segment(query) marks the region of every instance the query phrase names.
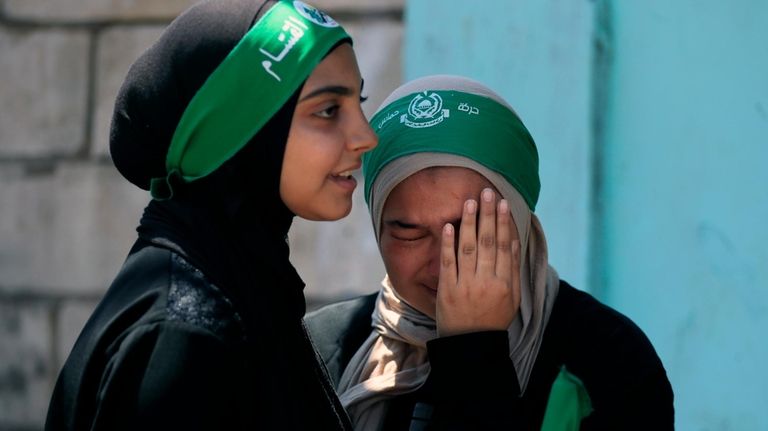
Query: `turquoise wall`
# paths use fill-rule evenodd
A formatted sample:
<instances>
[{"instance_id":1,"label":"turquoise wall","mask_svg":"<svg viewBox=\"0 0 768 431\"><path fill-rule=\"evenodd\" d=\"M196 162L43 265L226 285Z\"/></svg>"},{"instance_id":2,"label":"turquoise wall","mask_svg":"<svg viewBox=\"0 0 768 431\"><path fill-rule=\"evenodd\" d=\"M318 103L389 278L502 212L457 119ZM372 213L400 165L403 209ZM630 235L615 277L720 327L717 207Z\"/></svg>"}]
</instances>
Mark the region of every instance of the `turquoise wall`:
<instances>
[{"instance_id":1,"label":"turquoise wall","mask_svg":"<svg viewBox=\"0 0 768 431\"><path fill-rule=\"evenodd\" d=\"M551 259L562 277L593 293L637 322L651 338L667 368L676 396L676 421L678 430L768 430L768 260L768 2L758 0L706 1L539 1L483 0L481 9L469 2L411 0L406 9L405 77L409 79L432 73L458 73L481 80L502 93L525 120L539 146L543 189L537 212L548 235Z\"/></svg>"},{"instance_id":2,"label":"turquoise wall","mask_svg":"<svg viewBox=\"0 0 768 431\"><path fill-rule=\"evenodd\" d=\"M591 10L589 2L482 1L487 7L480 9L471 1L408 1L406 10L405 79L412 79L426 74L445 73L464 75L488 84L508 100L529 128L539 148L542 189L537 211L547 234L551 255L562 277L579 286L586 286L588 276L589 208L591 200L590 107L590 78ZM542 24L560 31L541 31Z\"/></svg>"}]
</instances>

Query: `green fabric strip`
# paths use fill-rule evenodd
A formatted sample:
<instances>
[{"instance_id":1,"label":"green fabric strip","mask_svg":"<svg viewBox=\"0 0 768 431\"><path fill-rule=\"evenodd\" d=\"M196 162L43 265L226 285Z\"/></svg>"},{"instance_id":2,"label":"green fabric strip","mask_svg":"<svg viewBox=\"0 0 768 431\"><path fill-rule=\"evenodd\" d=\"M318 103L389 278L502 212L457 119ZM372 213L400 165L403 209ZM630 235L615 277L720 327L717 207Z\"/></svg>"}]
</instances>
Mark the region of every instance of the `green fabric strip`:
<instances>
[{"instance_id":1,"label":"green fabric strip","mask_svg":"<svg viewBox=\"0 0 768 431\"><path fill-rule=\"evenodd\" d=\"M275 4L240 41L224 60L208 78L189 103L175 131L166 158L167 177L153 179L151 185L152 196L157 199L169 199L173 196L172 184L178 182L190 182L210 174L246 145L249 141L280 108L296 90L333 46L350 36L334 20L322 12L300 1L281 2Z\"/></svg>"},{"instance_id":2,"label":"green fabric strip","mask_svg":"<svg viewBox=\"0 0 768 431\"><path fill-rule=\"evenodd\" d=\"M365 198L367 203L370 198L371 187L382 168L391 161L406 155L425 152L449 153L469 158L500 174L521 193L530 209L534 211L540 191L540 183L538 173L538 153L533 139L517 115L505 106L487 97L456 91L446 91L440 90L415 93L394 101L378 112L371 120L371 125L379 137L379 145L373 150L363 155L363 171L365 179Z\"/></svg>"},{"instance_id":3,"label":"green fabric strip","mask_svg":"<svg viewBox=\"0 0 768 431\"><path fill-rule=\"evenodd\" d=\"M552 386L542 425L541 431L578 431L582 420L590 414L593 410L590 398L581 380L562 367Z\"/></svg>"}]
</instances>

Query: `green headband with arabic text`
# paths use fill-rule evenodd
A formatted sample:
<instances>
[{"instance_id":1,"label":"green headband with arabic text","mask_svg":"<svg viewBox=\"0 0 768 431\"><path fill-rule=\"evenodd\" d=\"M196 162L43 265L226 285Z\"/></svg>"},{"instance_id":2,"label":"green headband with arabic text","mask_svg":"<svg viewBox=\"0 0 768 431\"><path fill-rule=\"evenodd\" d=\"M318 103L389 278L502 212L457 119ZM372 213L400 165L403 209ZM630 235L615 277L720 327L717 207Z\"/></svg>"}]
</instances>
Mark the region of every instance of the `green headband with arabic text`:
<instances>
[{"instance_id":1,"label":"green headband with arabic text","mask_svg":"<svg viewBox=\"0 0 768 431\"><path fill-rule=\"evenodd\" d=\"M408 95L396 100L377 112L371 120L371 124L379 139L379 146L363 155L363 172L365 180L364 197L369 204L372 185L384 166L395 159L411 154L429 152L454 154L471 159L500 174L521 194L530 209L534 211L540 193L540 182L538 172L538 154L534 140L518 116L507 107L488 97L452 90L428 90Z\"/></svg>"},{"instance_id":2,"label":"green headband with arabic text","mask_svg":"<svg viewBox=\"0 0 768 431\"><path fill-rule=\"evenodd\" d=\"M152 179L150 189L153 198L160 200L170 199L173 195L173 183L190 182L209 175L245 146L284 104L330 50L341 41L351 38L339 24L323 12L300 1L278 1L269 9L237 44L196 93L186 108L175 130L166 158L166 176Z\"/></svg>"}]
</instances>

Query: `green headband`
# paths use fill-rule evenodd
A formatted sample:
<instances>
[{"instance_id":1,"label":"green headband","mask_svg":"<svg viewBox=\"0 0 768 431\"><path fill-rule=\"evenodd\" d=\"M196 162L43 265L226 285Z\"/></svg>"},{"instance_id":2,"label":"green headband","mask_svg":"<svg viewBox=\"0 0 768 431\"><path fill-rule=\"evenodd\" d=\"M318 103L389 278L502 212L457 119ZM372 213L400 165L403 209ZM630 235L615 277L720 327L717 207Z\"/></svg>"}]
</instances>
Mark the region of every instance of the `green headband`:
<instances>
[{"instance_id":1,"label":"green headband","mask_svg":"<svg viewBox=\"0 0 768 431\"><path fill-rule=\"evenodd\" d=\"M166 177L152 178L150 190L155 199L169 199L173 196L172 183L189 182L209 175L246 145L290 97L327 53L339 42L350 37L334 20L322 12L300 1L286 2L279 1L267 11L213 72L194 96L185 110L173 136L166 158Z\"/></svg>"},{"instance_id":2,"label":"green headband","mask_svg":"<svg viewBox=\"0 0 768 431\"><path fill-rule=\"evenodd\" d=\"M530 209L533 212L539 196L540 184L538 173L538 153L534 142L528 131L515 113L505 106L489 98L464 92L447 90L431 91L427 90L400 98L377 112L370 123L379 137L379 144L375 149L363 155L363 172L365 179L365 200L369 203L372 184L385 165L397 158L411 154L427 152L448 153L465 157L475 161L500 174L522 195Z\"/></svg>"}]
</instances>

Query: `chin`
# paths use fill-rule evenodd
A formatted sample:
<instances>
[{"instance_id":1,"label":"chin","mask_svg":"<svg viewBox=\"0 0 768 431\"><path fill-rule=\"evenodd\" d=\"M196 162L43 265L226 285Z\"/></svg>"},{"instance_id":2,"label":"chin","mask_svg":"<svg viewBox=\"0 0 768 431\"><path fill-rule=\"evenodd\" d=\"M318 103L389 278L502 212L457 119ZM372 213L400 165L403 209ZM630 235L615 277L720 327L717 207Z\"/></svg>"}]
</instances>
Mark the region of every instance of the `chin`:
<instances>
[{"instance_id":1,"label":"chin","mask_svg":"<svg viewBox=\"0 0 768 431\"><path fill-rule=\"evenodd\" d=\"M296 215L304 219L312 221L335 221L343 218L350 214L352 208L351 203L343 206L330 206L322 208L310 209L306 211L301 211L295 212Z\"/></svg>"},{"instance_id":2,"label":"chin","mask_svg":"<svg viewBox=\"0 0 768 431\"><path fill-rule=\"evenodd\" d=\"M340 219L347 217L351 212L352 206L351 208L351 205L347 207L343 212L337 219L337 220Z\"/></svg>"}]
</instances>

